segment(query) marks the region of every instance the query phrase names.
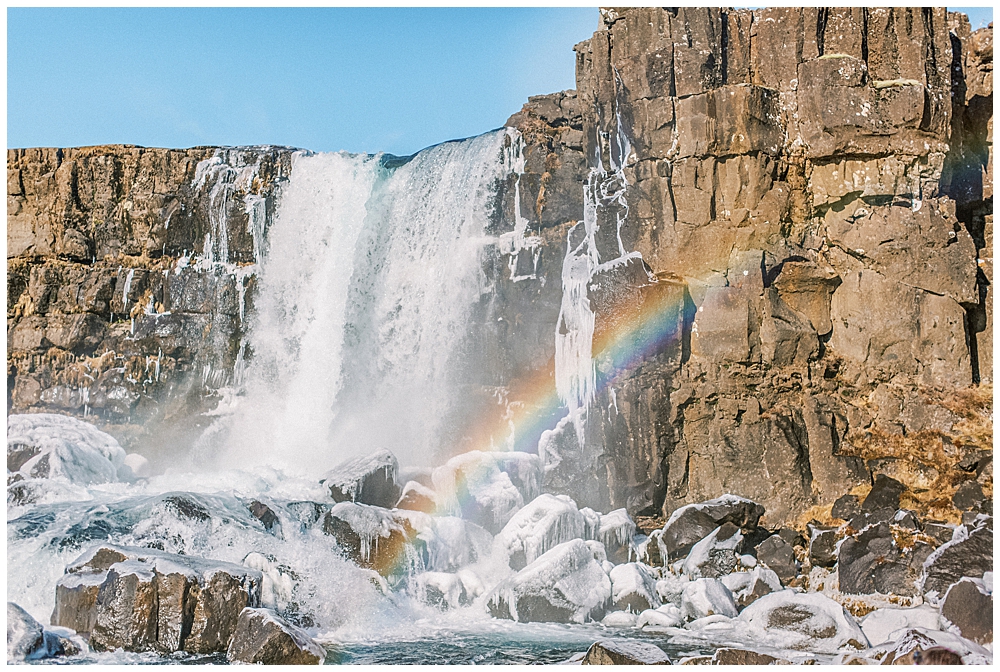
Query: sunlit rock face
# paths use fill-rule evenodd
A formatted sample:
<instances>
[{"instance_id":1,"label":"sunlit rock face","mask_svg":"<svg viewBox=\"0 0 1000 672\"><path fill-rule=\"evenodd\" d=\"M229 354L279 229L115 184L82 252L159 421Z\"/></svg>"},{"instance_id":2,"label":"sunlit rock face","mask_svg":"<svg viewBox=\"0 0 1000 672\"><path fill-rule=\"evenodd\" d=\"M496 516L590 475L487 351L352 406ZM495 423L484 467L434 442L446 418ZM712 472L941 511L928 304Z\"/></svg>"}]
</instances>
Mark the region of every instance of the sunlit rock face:
<instances>
[{"instance_id":1,"label":"sunlit rock face","mask_svg":"<svg viewBox=\"0 0 1000 672\"><path fill-rule=\"evenodd\" d=\"M992 28L974 32L960 15L929 8L637 9L603 10L600 30L577 46L577 90L533 97L500 131L427 149L412 157L317 155L280 148L160 150L122 146L8 150L8 409L85 416L160 470L182 454L241 467L253 460L322 470L388 448L407 466L435 467L467 451L529 452L542 462L537 486L518 482L520 471L500 465L486 478L456 484L469 501L444 503L451 509L481 507L487 528L503 529L514 509L545 491L599 511L668 515L682 505L731 493L766 505L770 521L790 520L884 474L907 485L906 506L958 518L948 501L963 481L993 482L987 467L989 398L969 386L992 381Z\"/></svg>"}]
</instances>

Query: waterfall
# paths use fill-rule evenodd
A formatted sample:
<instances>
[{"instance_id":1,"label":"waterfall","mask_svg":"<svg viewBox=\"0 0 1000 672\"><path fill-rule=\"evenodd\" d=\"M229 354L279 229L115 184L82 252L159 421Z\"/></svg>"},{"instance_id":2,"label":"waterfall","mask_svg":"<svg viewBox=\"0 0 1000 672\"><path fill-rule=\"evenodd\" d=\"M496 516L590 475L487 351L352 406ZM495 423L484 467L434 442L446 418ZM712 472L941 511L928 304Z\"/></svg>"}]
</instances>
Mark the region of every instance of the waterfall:
<instances>
[{"instance_id":1,"label":"waterfall","mask_svg":"<svg viewBox=\"0 0 1000 672\"><path fill-rule=\"evenodd\" d=\"M202 452L219 452L224 465L245 467L259 462L312 473L348 458L384 448L393 451L404 464L430 464L440 448L441 424L451 406L471 308L489 288L482 270L484 246L497 241L486 235L487 224L493 215L498 185L519 166L510 145L520 141L516 131L504 130L428 148L407 160L344 154L296 154L290 179L283 189L260 264L259 287L251 316L243 385L231 404L215 411L221 416L202 438Z\"/></svg>"}]
</instances>

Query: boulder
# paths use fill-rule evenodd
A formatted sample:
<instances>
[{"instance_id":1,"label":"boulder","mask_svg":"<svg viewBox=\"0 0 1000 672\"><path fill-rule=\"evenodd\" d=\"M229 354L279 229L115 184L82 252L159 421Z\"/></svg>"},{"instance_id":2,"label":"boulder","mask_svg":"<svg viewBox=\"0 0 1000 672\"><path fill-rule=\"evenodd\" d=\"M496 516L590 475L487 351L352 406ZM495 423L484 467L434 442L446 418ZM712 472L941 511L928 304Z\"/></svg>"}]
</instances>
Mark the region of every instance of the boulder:
<instances>
[{"instance_id":1,"label":"boulder","mask_svg":"<svg viewBox=\"0 0 1000 672\"><path fill-rule=\"evenodd\" d=\"M981 579L964 578L949 587L940 605L940 621L942 629L954 632L979 644L991 644L993 640L992 634L993 624L993 600L991 592Z\"/></svg>"},{"instance_id":2,"label":"boulder","mask_svg":"<svg viewBox=\"0 0 1000 672\"><path fill-rule=\"evenodd\" d=\"M860 627L841 605L821 593L797 593L790 590L784 590L761 597L743 610L738 619L746 628L747 635L762 644L774 645L780 648L806 650L819 653L836 653L847 646L860 650L868 648L868 641Z\"/></svg>"},{"instance_id":3,"label":"boulder","mask_svg":"<svg viewBox=\"0 0 1000 672\"><path fill-rule=\"evenodd\" d=\"M952 499L954 506L961 511L971 511L987 498L986 497L980 484L975 481L970 481L961 485L956 491Z\"/></svg>"},{"instance_id":4,"label":"boulder","mask_svg":"<svg viewBox=\"0 0 1000 672\"><path fill-rule=\"evenodd\" d=\"M660 607L660 603L656 590L656 581L648 568L640 563L627 563L615 566L609 574L612 586L612 603L615 610L639 613L648 609Z\"/></svg>"},{"instance_id":5,"label":"boulder","mask_svg":"<svg viewBox=\"0 0 1000 672\"><path fill-rule=\"evenodd\" d=\"M798 573L793 547L778 535L773 535L756 547L757 560L775 573L784 585L790 582Z\"/></svg>"},{"instance_id":6,"label":"boulder","mask_svg":"<svg viewBox=\"0 0 1000 672\"><path fill-rule=\"evenodd\" d=\"M258 500L252 500L247 506L252 516L262 523L266 531L280 533L281 527L280 520L275 512L269 506Z\"/></svg>"},{"instance_id":7,"label":"boulder","mask_svg":"<svg viewBox=\"0 0 1000 672\"><path fill-rule=\"evenodd\" d=\"M680 608L673 604L667 604L655 609L649 609L640 613L635 622L634 626L641 629L648 626L652 626L658 628L668 628L681 627L685 620L684 615Z\"/></svg>"},{"instance_id":8,"label":"boulder","mask_svg":"<svg viewBox=\"0 0 1000 672\"><path fill-rule=\"evenodd\" d=\"M875 479L873 486L861 506L861 511L870 513L884 509L890 509L894 511L899 508L900 498L905 489L904 485L898 481L883 474L879 474Z\"/></svg>"},{"instance_id":9,"label":"boulder","mask_svg":"<svg viewBox=\"0 0 1000 672\"><path fill-rule=\"evenodd\" d=\"M855 595L877 593L892 595L914 596L919 593L918 585L924 561L933 551L930 545L914 539L913 535L895 533L888 523L882 522L869 528L855 536L846 538L839 546L837 565L841 592Z\"/></svg>"},{"instance_id":10,"label":"boulder","mask_svg":"<svg viewBox=\"0 0 1000 672\"><path fill-rule=\"evenodd\" d=\"M509 565L516 570L520 570L554 547L569 540L583 538L585 534L585 519L572 499L565 495L542 494L515 513L496 537L496 542L507 555Z\"/></svg>"},{"instance_id":11,"label":"boulder","mask_svg":"<svg viewBox=\"0 0 1000 672\"><path fill-rule=\"evenodd\" d=\"M286 622L270 609L246 608L240 614L232 639L227 650L228 661L250 664L277 665L304 665L323 664L326 656L325 651L302 630Z\"/></svg>"},{"instance_id":12,"label":"boulder","mask_svg":"<svg viewBox=\"0 0 1000 672\"><path fill-rule=\"evenodd\" d=\"M831 516L838 519L845 520L849 520L861 512L861 507L857 496L850 494L846 494L836 500L833 505L831 511Z\"/></svg>"},{"instance_id":13,"label":"boulder","mask_svg":"<svg viewBox=\"0 0 1000 672\"><path fill-rule=\"evenodd\" d=\"M414 538L414 531L405 517L380 507L345 501L333 506L323 519L323 532L333 537L348 559L363 567L374 570L385 577L398 573L405 569L408 543Z\"/></svg>"},{"instance_id":14,"label":"boulder","mask_svg":"<svg viewBox=\"0 0 1000 672\"><path fill-rule=\"evenodd\" d=\"M739 566L739 550L743 541L743 536L737 526L732 523L727 522L694 545L682 565L682 569L686 576L693 578L716 578L731 573Z\"/></svg>"},{"instance_id":15,"label":"boulder","mask_svg":"<svg viewBox=\"0 0 1000 672\"><path fill-rule=\"evenodd\" d=\"M436 512L436 507L435 494L433 490L415 481L408 481L403 487L399 501L396 503L395 508L399 509L417 511L432 514Z\"/></svg>"},{"instance_id":16,"label":"boulder","mask_svg":"<svg viewBox=\"0 0 1000 672\"><path fill-rule=\"evenodd\" d=\"M837 551L836 546L838 539L838 529L816 526L809 526L810 533L809 550L809 556L810 564L814 567L833 567L837 560Z\"/></svg>"},{"instance_id":17,"label":"boulder","mask_svg":"<svg viewBox=\"0 0 1000 672\"><path fill-rule=\"evenodd\" d=\"M923 566L923 592L935 602L947 591L948 587L965 577L980 578L987 572L993 570L993 532L990 525L981 520L980 525L971 529L965 526L957 529L952 540L938 548L925 559Z\"/></svg>"},{"instance_id":18,"label":"boulder","mask_svg":"<svg viewBox=\"0 0 1000 672\"><path fill-rule=\"evenodd\" d=\"M487 600L487 607L493 617L510 619L522 622L581 622L601 619L612 597L611 581L595 557L595 550L583 540L575 539L558 545L497 586Z\"/></svg>"},{"instance_id":19,"label":"boulder","mask_svg":"<svg viewBox=\"0 0 1000 672\"><path fill-rule=\"evenodd\" d=\"M924 604L915 607L907 608L882 608L874 610L863 618L860 623L862 630L872 645L876 646L893 641L906 630L913 628L924 628L937 629L939 617L938 611L929 605Z\"/></svg>"},{"instance_id":20,"label":"boulder","mask_svg":"<svg viewBox=\"0 0 1000 672\"><path fill-rule=\"evenodd\" d=\"M706 578L694 580L683 588L680 608L685 618L693 620L715 615L721 615L732 618L739 614L732 594L726 586L718 579Z\"/></svg>"},{"instance_id":21,"label":"boulder","mask_svg":"<svg viewBox=\"0 0 1000 672\"><path fill-rule=\"evenodd\" d=\"M748 499L732 495L724 495L715 499L680 507L671 514L664 526L661 539L669 555L670 561L685 556L696 543L726 522L732 523L744 531L755 528L765 508Z\"/></svg>"},{"instance_id":22,"label":"boulder","mask_svg":"<svg viewBox=\"0 0 1000 672\"><path fill-rule=\"evenodd\" d=\"M335 502L353 502L388 508L392 508L400 499L400 489L396 481L396 475L399 467L395 456L390 451L382 450L368 456L364 456L343 462L326 474L320 482L329 488L330 494Z\"/></svg>"},{"instance_id":23,"label":"boulder","mask_svg":"<svg viewBox=\"0 0 1000 672\"><path fill-rule=\"evenodd\" d=\"M782 590L782 585L777 575L771 570L765 567L758 566L747 572L737 572L725 576L720 579L733 595L738 608L743 609L765 595Z\"/></svg>"},{"instance_id":24,"label":"boulder","mask_svg":"<svg viewBox=\"0 0 1000 672\"><path fill-rule=\"evenodd\" d=\"M587 652L581 663L583 665L667 665L671 664L668 656L658 647L650 643L633 640L618 641L608 640L601 640L593 644Z\"/></svg>"},{"instance_id":25,"label":"boulder","mask_svg":"<svg viewBox=\"0 0 1000 672\"><path fill-rule=\"evenodd\" d=\"M59 636L54 633L48 631L20 606L12 602L8 602L7 613L7 663L38 660L52 657L66 653Z\"/></svg>"},{"instance_id":26,"label":"boulder","mask_svg":"<svg viewBox=\"0 0 1000 672\"><path fill-rule=\"evenodd\" d=\"M875 647L865 655L880 660L882 665L919 664L976 664L983 665L992 663L992 655L988 650L977 644L952 633L933 629L916 627L903 631L895 641Z\"/></svg>"},{"instance_id":27,"label":"boulder","mask_svg":"<svg viewBox=\"0 0 1000 672\"><path fill-rule=\"evenodd\" d=\"M90 645L96 650L124 649L130 651L186 651L194 653L212 653L226 650L240 613L244 607L260 605L262 578L261 572L242 566L190 556L175 555L151 549L101 544L89 549L66 568L67 573L57 584L53 624L90 634Z\"/></svg>"},{"instance_id":28,"label":"boulder","mask_svg":"<svg viewBox=\"0 0 1000 672\"><path fill-rule=\"evenodd\" d=\"M771 655L746 649L724 647L716 650L711 659L711 664L716 665L761 665L786 664L790 661L783 660Z\"/></svg>"}]
</instances>

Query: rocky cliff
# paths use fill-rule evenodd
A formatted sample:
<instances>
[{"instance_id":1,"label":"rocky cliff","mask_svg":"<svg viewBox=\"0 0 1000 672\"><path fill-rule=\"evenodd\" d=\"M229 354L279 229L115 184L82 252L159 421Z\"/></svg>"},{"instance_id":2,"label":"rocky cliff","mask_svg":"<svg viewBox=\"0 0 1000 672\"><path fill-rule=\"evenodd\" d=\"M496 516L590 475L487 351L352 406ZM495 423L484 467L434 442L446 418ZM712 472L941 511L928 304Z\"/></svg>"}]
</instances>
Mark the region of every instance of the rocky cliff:
<instances>
[{"instance_id":1,"label":"rocky cliff","mask_svg":"<svg viewBox=\"0 0 1000 672\"><path fill-rule=\"evenodd\" d=\"M653 515L729 491L762 502L775 520L822 515L821 508L884 473L908 485L906 505L955 518L950 496L965 482L979 479L991 495L992 413L992 28L972 32L964 16L937 9L602 9L602 27L577 47L577 90L533 98L507 122L524 137L525 170L501 188L485 269L492 286L474 314L469 347L489 354L490 368L470 372L470 402L501 392L498 413L537 401L519 382L540 371L558 375L558 339L574 333L573 311L592 311L595 380L582 413L546 434L547 490L571 494L583 505ZM119 147L8 151L8 409L85 414L134 445L189 443L217 398L214 390L238 380L246 352L245 320L252 308L254 271L282 183L291 174L291 150L273 148L165 150ZM564 265L593 259L583 277Z\"/></svg>"}]
</instances>

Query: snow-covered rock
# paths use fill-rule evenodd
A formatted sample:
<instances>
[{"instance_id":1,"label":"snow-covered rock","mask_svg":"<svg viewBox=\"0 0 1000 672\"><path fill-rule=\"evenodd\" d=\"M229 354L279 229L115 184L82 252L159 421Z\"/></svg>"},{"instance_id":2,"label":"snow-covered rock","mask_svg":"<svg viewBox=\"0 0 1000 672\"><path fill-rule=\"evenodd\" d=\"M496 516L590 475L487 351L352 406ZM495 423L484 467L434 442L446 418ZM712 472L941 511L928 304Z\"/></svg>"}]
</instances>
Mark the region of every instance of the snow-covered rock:
<instances>
[{"instance_id":1,"label":"snow-covered rock","mask_svg":"<svg viewBox=\"0 0 1000 672\"><path fill-rule=\"evenodd\" d=\"M744 530L755 528L765 508L752 501L735 495L727 494L715 499L683 506L675 510L668 519L663 528L662 541L671 560L685 556L696 543L708 535L717 527L729 522Z\"/></svg>"},{"instance_id":2,"label":"snow-covered rock","mask_svg":"<svg viewBox=\"0 0 1000 672\"><path fill-rule=\"evenodd\" d=\"M680 608L683 615L686 619L693 620L717 614L732 618L739 615L732 594L720 580L712 578L702 578L690 582L683 589Z\"/></svg>"},{"instance_id":3,"label":"snow-covered rock","mask_svg":"<svg viewBox=\"0 0 1000 672\"><path fill-rule=\"evenodd\" d=\"M431 605L449 608L455 608L463 604L467 604L470 600L461 577L456 574L441 572L424 572L414 577L413 584L418 599Z\"/></svg>"},{"instance_id":4,"label":"snow-covered rock","mask_svg":"<svg viewBox=\"0 0 1000 672\"><path fill-rule=\"evenodd\" d=\"M637 628L643 628L649 626L664 628L680 627L684 622L684 616L680 608L672 604L668 604L655 609L650 609L642 612L638 617L635 624Z\"/></svg>"},{"instance_id":5,"label":"snow-covered rock","mask_svg":"<svg viewBox=\"0 0 1000 672\"><path fill-rule=\"evenodd\" d=\"M863 618L860 623L861 628L870 643L874 646L894 641L906 630L914 628L938 629L938 611L929 605L926 604L910 608L883 608L874 610Z\"/></svg>"},{"instance_id":6,"label":"snow-covered rock","mask_svg":"<svg viewBox=\"0 0 1000 672\"><path fill-rule=\"evenodd\" d=\"M601 640L591 646L583 660L584 665L670 665L669 657L658 647L651 643L632 640Z\"/></svg>"},{"instance_id":7,"label":"snow-covered rock","mask_svg":"<svg viewBox=\"0 0 1000 672\"><path fill-rule=\"evenodd\" d=\"M614 609L636 613L661 606L656 590L656 581L647 567L639 563L626 563L614 567L609 574L612 585L612 600Z\"/></svg>"},{"instance_id":8,"label":"snow-covered rock","mask_svg":"<svg viewBox=\"0 0 1000 672\"><path fill-rule=\"evenodd\" d=\"M295 665L322 664L326 654L322 647L311 638L303 630L288 623L270 609L246 608L241 612L230 644L227 651L228 661L250 664L279 665Z\"/></svg>"},{"instance_id":9,"label":"snow-covered rock","mask_svg":"<svg viewBox=\"0 0 1000 672\"><path fill-rule=\"evenodd\" d=\"M20 606L12 602L8 602L7 611L7 662L14 662L31 661L54 657L65 653L62 638L53 632L47 630Z\"/></svg>"},{"instance_id":10,"label":"snow-covered rock","mask_svg":"<svg viewBox=\"0 0 1000 672\"><path fill-rule=\"evenodd\" d=\"M390 451L382 450L371 455L363 456L342 462L324 476L320 482L329 488L330 494L335 502L353 502L388 508L394 507L400 497L400 488L396 481L396 475L399 469L396 457Z\"/></svg>"},{"instance_id":11,"label":"snow-covered rock","mask_svg":"<svg viewBox=\"0 0 1000 672\"><path fill-rule=\"evenodd\" d=\"M625 611L612 611L602 619L601 624L607 627L613 627L628 628L636 626L637 619L637 615L633 613Z\"/></svg>"},{"instance_id":12,"label":"snow-covered rock","mask_svg":"<svg viewBox=\"0 0 1000 672\"><path fill-rule=\"evenodd\" d=\"M744 609L738 619L746 626L746 633L761 643L777 648L794 649L833 654L846 647L862 650L869 646L868 641L860 626L840 604L820 593L798 593L791 590L784 590L763 596Z\"/></svg>"},{"instance_id":13,"label":"snow-covered rock","mask_svg":"<svg viewBox=\"0 0 1000 672\"><path fill-rule=\"evenodd\" d=\"M946 656L921 655L942 649L952 652L960 658L962 663L969 665L991 665L993 660L992 652L981 646L954 633L917 627L903 631L895 641L875 647L865 653L866 657L879 661L883 664L913 664L918 658L924 658L923 662L931 664L945 662Z\"/></svg>"},{"instance_id":14,"label":"snow-covered rock","mask_svg":"<svg viewBox=\"0 0 1000 672\"><path fill-rule=\"evenodd\" d=\"M77 485L112 483L133 478L132 470L125 465L126 453L114 438L82 420L57 414L14 415L8 416L7 446L8 483L23 482L19 489L27 499L36 499L41 490L28 485L31 481L52 480Z\"/></svg>"},{"instance_id":15,"label":"snow-covered rock","mask_svg":"<svg viewBox=\"0 0 1000 672\"><path fill-rule=\"evenodd\" d=\"M608 559L612 562L618 564L628 562L632 550L631 545L636 529L636 525L623 507L604 514L599 514L598 526L593 538L603 543L607 551Z\"/></svg>"},{"instance_id":16,"label":"snow-covered rock","mask_svg":"<svg viewBox=\"0 0 1000 672\"><path fill-rule=\"evenodd\" d=\"M737 550L744 539L738 527L729 522L714 530L707 536L693 546L682 566L684 574L692 579L701 578L715 578L729 574L739 565L739 557Z\"/></svg>"},{"instance_id":17,"label":"snow-covered rock","mask_svg":"<svg viewBox=\"0 0 1000 672\"><path fill-rule=\"evenodd\" d=\"M411 524L417 531L417 543L422 545L425 552L424 563L429 570L440 572L453 572L483 559L490 555L494 539L486 530L472 522L454 516L429 516L421 521L411 520Z\"/></svg>"},{"instance_id":18,"label":"snow-covered rock","mask_svg":"<svg viewBox=\"0 0 1000 672\"><path fill-rule=\"evenodd\" d=\"M471 451L454 457L431 473L439 510L471 520L494 534L498 533L524 504L525 498L508 473L501 470L499 463L522 466L519 460L504 462L497 456L508 455Z\"/></svg>"},{"instance_id":19,"label":"snow-covered rock","mask_svg":"<svg viewBox=\"0 0 1000 672\"><path fill-rule=\"evenodd\" d=\"M493 591L487 601L488 609L494 617L511 619L523 622L539 621L560 622L580 622L602 619L611 597L611 581L594 556L594 551L583 540L575 539L561 544L550 550L513 576L501 582Z\"/></svg>"},{"instance_id":20,"label":"snow-covered rock","mask_svg":"<svg viewBox=\"0 0 1000 672\"><path fill-rule=\"evenodd\" d=\"M782 590L781 584L777 575L769 568L758 565L748 572L737 572L724 576L720 579L733 594L736 603L739 608L744 608L762 596Z\"/></svg>"},{"instance_id":21,"label":"snow-covered rock","mask_svg":"<svg viewBox=\"0 0 1000 672\"><path fill-rule=\"evenodd\" d=\"M585 534L585 521L573 500L565 495L542 494L515 513L497 536L496 543L505 554L511 567L516 570L521 569L552 548L571 539L583 539Z\"/></svg>"},{"instance_id":22,"label":"snow-covered rock","mask_svg":"<svg viewBox=\"0 0 1000 672\"><path fill-rule=\"evenodd\" d=\"M927 557L923 564L922 588L928 600L935 604L940 600L951 585L964 577L980 578L993 568L993 541L992 518L979 518L976 523L956 528L952 540L942 545Z\"/></svg>"},{"instance_id":23,"label":"snow-covered rock","mask_svg":"<svg viewBox=\"0 0 1000 672\"><path fill-rule=\"evenodd\" d=\"M435 513L437 508L436 500L436 496L433 490L416 481L409 481L403 486L400 498L394 507L400 509L418 511L430 514Z\"/></svg>"},{"instance_id":24,"label":"snow-covered rock","mask_svg":"<svg viewBox=\"0 0 1000 672\"><path fill-rule=\"evenodd\" d=\"M662 603L671 603L680 607L683 592L684 588L691 582L686 577L664 572L664 575L656 583L656 592Z\"/></svg>"}]
</instances>

